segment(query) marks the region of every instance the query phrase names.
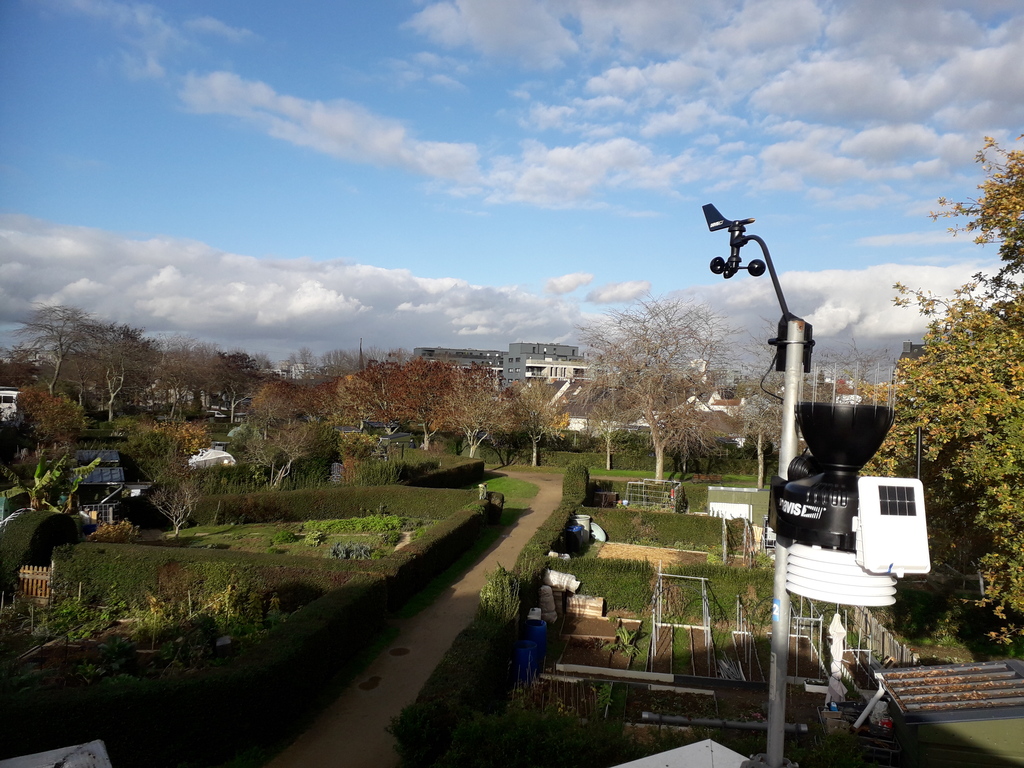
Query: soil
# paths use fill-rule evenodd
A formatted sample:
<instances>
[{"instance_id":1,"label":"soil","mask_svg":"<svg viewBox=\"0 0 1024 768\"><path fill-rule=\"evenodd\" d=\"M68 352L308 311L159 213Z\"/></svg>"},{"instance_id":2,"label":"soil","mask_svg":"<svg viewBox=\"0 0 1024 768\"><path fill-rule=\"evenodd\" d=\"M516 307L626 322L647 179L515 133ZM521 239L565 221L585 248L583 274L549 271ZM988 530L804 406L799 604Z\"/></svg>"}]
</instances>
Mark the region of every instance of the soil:
<instances>
[{"instance_id":1,"label":"soil","mask_svg":"<svg viewBox=\"0 0 1024 768\"><path fill-rule=\"evenodd\" d=\"M600 559L607 558L637 560L646 560L655 565L681 565L704 564L707 559L707 553L685 551L669 548L653 547L612 542L606 542L593 545L600 546L596 556Z\"/></svg>"},{"instance_id":2,"label":"soil","mask_svg":"<svg viewBox=\"0 0 1024 768\"><path fill-rule=\"evenodd\" d=\"M579 665L623 670L629 668L630 658L623 653L605 648L605 641L597 639L570 638L558 663L564 664Z\"/></svg>"},{"instance_id":3,"label":"soil","mask_svg":"<svg viewBox=\"0 0 1024 768\"><path fill-rule=\"evenodd\" d=\"M631 688L627 696L626 717L627 722L642 723L642 712L647 711L667 715L747 721L766 720L768 697L766 692L748 691L724 688L713 689L713 695L693 694ZM817 707L823 705L824 697L821 693L810 693L797 686L789 686L787 691L786 714L787 722L813 724L818 722Z\"/></svg>"}]
</instances>

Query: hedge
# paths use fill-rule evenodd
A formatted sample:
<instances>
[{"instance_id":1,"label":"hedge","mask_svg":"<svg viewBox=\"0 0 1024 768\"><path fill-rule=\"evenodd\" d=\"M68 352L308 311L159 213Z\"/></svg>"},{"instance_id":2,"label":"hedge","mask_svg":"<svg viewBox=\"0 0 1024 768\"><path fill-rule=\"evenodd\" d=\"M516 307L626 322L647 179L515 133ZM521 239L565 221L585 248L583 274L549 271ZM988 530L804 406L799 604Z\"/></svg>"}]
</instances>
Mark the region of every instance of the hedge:
<instances>
[{"instance_id":1,"label":"hedge","mask_svg":"<svg viewBox=\"0 0 1024 768\"><path fill-rule=\"evenodd\" d=\"M610 541L670 547L680 544L684 549L706 550L710 547L720 547L722 539L722 518L701 515L664 513L632 510L628 508L618 507L613 509L591 508L586 511L606 532Z\"/></svg>"},{"instance_id":2,"label":"hedge","mask_svg":"<svg viewBox=\"0 0 1024 768\"><path fill-rule=\"evenodd\" d=\"M195 599L221 592L230 584L251 587L266 597L276 592L285 609L291 609L349 581L357 570L350 561L230 551L127 544L84 543L71 547L61 547L54 551L53 589L58 598L81 595L88 602L105 602L121 600L132 606L145 606L148 595L167 598L186 598L189 594Z\"/></svg>"},{"instance_id":3,"label":"hedge","mask_svg":"<svg viewBox=\"0 0 1024 768\"><path fill-rule=\"evenodd\" d=\"M478 616L456 639L424 686L414 703L406 707L392 723L391 731L396 737L398 750L403 760L403 768L427 768L447 751L454 731L460 722L472 717L474 712L488 712L500 704L506 689L510 656L516 629ZM532 603L547 563L547 552L558 545L570 516L579 510L578 504L564 500L567 494L563 485L563 503L551 513L520 553L513 571L520 582L520 595L529 595Z\"/></svg>"},{"instance_id":4,"label":"hedge","mask_svg":"<svg viewBox=\"0 0 1024 768\"><path fill-rule=\"evenodd\" d=\"M226 494L204 497L193 516L198 525L232 523L297 522L309 520L357 517L378 513L383 505L388 513L402 516L438 520L446 518L479 497L475 491L444 488L424 488L393 485L370 487L344 487L238 494Z\"/></svg>"},{"instance_id":5,"label":"hedge","mask_svg":"<svg viewBox=\"0 0 1024 768\"><path fill-rule=\"evenodd\" d=\"M0 588L9 591L17 585L17 572L23 565L49 566L54 548L58 546L78 542L80 535L75 519L71 516L46 510L34 510L21 513L6 523L0 536Z\"/></svg>"},{"instance_id":6,"label":"hedge","mask_svg":"<svg viewBox=\"0 0 1024 768\"><path fill-rule=\"evenodd\" d=\"M221 666L181 678L116 680L87 687L26 692L4 696L0 704L0 722L5 723L0 759L103 739L113 764L121 768L172 768L179 765L216 765L253 744L267 746L290 733L298 717L310 709L327 680L376 636L384 625L385 586L382 580L362 575L303 608L270 632L262 643Z\"/></svg>"},{"instance_id":7,"label":"hedge","mask_svg":"<svg viewBox=\"0 0 1024 768\"><path fill-rule=\"evenodd\" d=\"M315 593L321 594L360 573L372 574L387 580L387 608L394 611L423 588L424 584L445 570L477 539L485 521L487 503L479 501L430 527L422 536L403 548L380 560L338 560L327 558L129 544L85 544L57 549L54 587L59 595L77 595L81 584L83 599L94 601L122 600L131 605L144 605L148 595L160 595L171 589L198 594L218 592L232 582L250 584L264 594L277 593L283 604L287 601L292 604Z\"/></svg>"},{"instance_id":8,"label":"hedge","mask_svg":"<svg viewBox=\"0 0 1024 768\"><path fill-rule=\"evenodd\" d=\"M408 481L411 486L437 488L459 488L482 482L485 469L485 462L480 459L466 459L457 457L426 454L440 460L440 468L419 476L415 476Z\"/></svg>"}]
</instances>

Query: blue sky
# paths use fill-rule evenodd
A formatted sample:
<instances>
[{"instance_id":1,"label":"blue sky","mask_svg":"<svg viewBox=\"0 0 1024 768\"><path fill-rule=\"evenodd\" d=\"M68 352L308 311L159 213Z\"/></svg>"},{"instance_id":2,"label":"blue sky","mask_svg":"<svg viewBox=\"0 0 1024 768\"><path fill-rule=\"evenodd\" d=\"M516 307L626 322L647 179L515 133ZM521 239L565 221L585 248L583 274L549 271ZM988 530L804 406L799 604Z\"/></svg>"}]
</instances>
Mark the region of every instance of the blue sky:
<instances>
[{"instance_id":1,"label":"blue sky","mask_svg":"<svg viewBox=\"0 0 1024 768\"><path fill-rule=\"evenodd\" d=\"M707 232L700 205L713 201L727 217L758 219L750 229L769 243L791 308L814 323L818 339L888 347L920 336L924 323L911 311L891 308L893 281L947 294L978 270L993 268L996 252L947 235L948 222L929 220L937 197L968 198L984 176L973 158L987 134L1010 145L1024 126L1024 17L1019 0L752 0L748 1L478 0L277 3L260 0L142 4L109 0L5 0L0 12L0 347L35 303L66 303L161 334L181 334L279 357L305 346L318 352L357 345L503 347L513 341L575 341L575 327L648 292L706 300L738 326L756 328L779 313L768 279L713 277L706 263L728 251L727 234Z\"/></svg>"}]
</instances>

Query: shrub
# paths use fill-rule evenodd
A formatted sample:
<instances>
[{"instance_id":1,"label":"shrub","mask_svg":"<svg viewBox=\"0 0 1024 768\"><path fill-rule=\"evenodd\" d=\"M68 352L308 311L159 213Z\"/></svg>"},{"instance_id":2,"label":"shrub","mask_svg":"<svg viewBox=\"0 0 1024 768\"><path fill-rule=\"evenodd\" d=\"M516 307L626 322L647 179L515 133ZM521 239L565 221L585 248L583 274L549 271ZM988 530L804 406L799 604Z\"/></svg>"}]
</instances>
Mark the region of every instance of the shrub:
<instances>
[{"instance_id":1,"label":"shrub","mask_svg":"<svg viewBox=\"0 0 1024 768\"><path fill-rule=\"evenodd\" d=\"M289 530L283 530L276 533L271 539L271 543L275 545L279 545L295 543L298 539L297 535L293 532Z\"/></svg>"},{"instance_id":2,"label":"shrub","mask_svg":"<svg viewBox=\"0 0 1024 768\"><path fill-rule=\"evenodd\" d=\"M77 543L79 539L79 530L74 518L70 516L45 510L35 510L22 513L7 522L0 537L0 586L9 591L16 583L18 569L23 565L50 566L53 550L60 545Z\"/></svg>"},{"instance_id":3,"label":"shrub","mask_svg":"<svg viewBox=\"0 0 1024 768\"><path fill-rule=\"evenodd\" d=\"M363 543L341 542L336 542L331 548L328 553L328 557L336 559L346 560L353 559L368 559L372 553L372 548L368 545Z\"/></svg>"},{"instance_id":4,"label":"shrub","mask_svg":"<svg viewBox=\"0 0 1024 768\"><path fill-rule=\"evenodd\" d=\"M305 715L328 679L352 656L377 636L384 623L385 589L382 579L361 577L327 593L270 631L261 644L219 666L185 677L134 680L127 684L26 692L0 697L0 718L5 726L0 758L51 750L68 744L103 739L113 764L172 768L201 758L204 765L219 765L240 750L253 745L269 746L286 735L298 718ZM164 722L187 723L187 727L154 729L155 716ZM103 718L82 717L83 712L103 712ZM151 739L139 734L155 734Z\"/></svg>"},{"instance_id":5,"label":"shrub","mask_svg":"<svg viewBox=\"0 0 1024 768\"><path fill-rule=\"evenodd\" d=\"M359 463L351 484L358 486L381 486L398 484L400 477L400 466L394 462L370 459Z\"/></svg>"},{"instance_id":6,"label":"shrub","mask_svg":"<svg viewBox=\"0 0 1024 768\"><path fill-rule=\"evenodd\" d=\"M585 463L579 462L570 464L566 469L563 478L562 501L580 505L585 504L589 494L589 471Z\"/></svg>"},{"instance_id":7,"label":"shrub","mask_svg":"<svg viewBox=\"0 0 1024 768\"><path fill-rule=\"evenodd\" d=\"M378 513L382 504L404 516L437 520L446 518L476 499L476 492L458 489L397 486L378 487L340 487L245 494L226 494L204 497L192 517L198 525L234 523L291 522L361 517Z\"/></svg>"},{"instance_id":8,"label":"shrub","mask_svg":"<svg viewBox=\"0 0 1024 768\"><path fill-rule=\"evenodd\" d=\"M116 523L104 523L99 525L95 531L87 537L88 541L104 543L132 543L139 539L140 528L127 520L123 520Z\"/></svg>"}]
</instances>

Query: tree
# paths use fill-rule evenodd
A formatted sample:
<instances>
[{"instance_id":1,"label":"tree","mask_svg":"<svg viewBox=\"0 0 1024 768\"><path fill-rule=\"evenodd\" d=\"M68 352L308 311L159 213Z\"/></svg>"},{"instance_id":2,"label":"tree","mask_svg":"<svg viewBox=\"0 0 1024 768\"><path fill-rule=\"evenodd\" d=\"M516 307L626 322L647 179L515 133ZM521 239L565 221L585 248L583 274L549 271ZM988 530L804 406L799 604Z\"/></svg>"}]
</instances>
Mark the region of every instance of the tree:
<instances>
[{"instance_id":1,"label":"tree","mask_svg":"<svg viewBox=\"0 0 1024 768\"><path fill-rule=\"evenodd\" d=\"M60 395L54 395L40 389L29 388L20 392L18 399L18 409L23 414L25 423L29 428L40 445L46 447L55 447L72 443L76 440L86 424L83 408L77 404Z\"/></svg>"},{"instance_id":2,"label":"tree","mask_svg":"<svg viewBox=\"0 0 1024 768\"><path fill-rule=\"evenodd\" d=\"M113 421L115 403L123 393L142 389L149 379L149 374L159 357L155 342L145 337L145 329L123 324L94 322L87 327L86 353L92 360L97 370L104 394L108 421Z\"/></svg>"},{"instance_id":3,"label":"tree","mask_svg":"<svg viewBox=\"0 0 1024 768\"><path fill-rule=\"evenodd\" d=\"M185 468L179 470L175 476L166 479L150 496L151 503L173 526L175 539L179 536L180 529L190 520L202 498L201 485L193 470Z\"/></svg>"},{"instance_id":4,"label":"tree","mask_svg":"<svg viewBox=\"0 0 1024 768\"><path fill-rule=\"evenodd\" d=\"M627 309L611 311L601 320L579 329L581 341L595 353L590 369L592 389L610 389L626 411L637 413L647 422L655 455L657 480L663 478L665 452L674 446L689 453L696 442L703 443L708 420L699 413L699 404L716 386L711 372L722 362L724 342L729 332L708 305L675 300L646 297Z\"/></svg>"},{"instance_id":5,"label":"tree","mask_svg":"<svg viewBox=\"0 0 1024 768\"><path fill-rule=\"evenodd\" d=\"M538 445L545 436L555 435L567 428L569 421L568 415L563 407L554 400L554 393L548 388L538 382L518 382L510 389L509 418L511 427L522 431L529 437L532 447L532 466L538 466Z\"/></svg>"},{"instance_id":6,"label":"tree","mask_svg":"<svg viewBox=\"0 0 1024 768\"><path fill-rule=\"evenodd\" d=\"M61 376L63 366L69 357L83 348L87 338L87 328L93 321L93 316L78 307L63 305L39 305L15 333L19 337L27 339L27 348L34 350L49 364L50 370L47 385L49 394L53 395L57 383Z\"/></svg>"},{"instance_id":7,"label":"tree","mask_svg":"<svg viewBox=\"0 0 1024 768\"><path fill-rule=\"evenodd\" d=\"M405 386L402 374L402 365L392 362L371 362L362 370L345 378L339 391L339 395L344 404L343 409L360 420L367 420L382 423L387 434L397 431L403 412L402 403L409 401L402 390Z\"/></svg>"},{"instance_id":8,"label":"tree","mask_svg":"<svg viewBox=\"0 0 1024 768\"><path fill-rule=\"evenodd\" d=\"M974 241L979 244L998 243L1000 257L1004 264L995 281L1024 272L1024 150L1004 150L992 137L986 137L984 147L975 155L988 177L977 188L983 192L976 201L954 202L941 197L938 202L945 210L932 213L933 220L942 217L966 217L970 220L964 225L951 228L951 232L977 233Z\"/></svg>"},{"instance_id":9,"label":"tree","mask_svg":"<svg viewBox=\"0 0 1024 768\"><path fill-rule=\"evenodd\" d=\"M635 414L631 413L626 404L621 401L615 390L590 390L586 392L585 401L588 406L587 421L587 428L593 434L601 437L604 441L606 458L606 470L611 471L614 440L616 433L624 429L636 420Z\"/></svg>"},{"instance_id":10,"label":"tree","mask_svg":"<svg viewBox=\"0 0 1024 768\"><path fill-rule=\"evenodd\" d=\"M423 435L423 450L429 450L431 438L442 427L445 411L445 403L458 369L453 365L440 361L430 361L417 356L401 366L401 385L397 393L398 407L401 420L420 429Z\"/></svg>"},{"instance_id":11,"label":"tree","mask_svg":"<svg viewBox=\"0 0 1024 768\"><path fill-rule=\"evenodd\" d=\"M916 302L923 313L932 316L921 357L900 361L896 387L896 422L868 471L884 475L914 475L915 432L920 427L923 440L922 479L926 492L930 544L933 558L965 572L979 567L986 579L986 598L1000 618L1024 616L1024 289L982 280L963 287L949 301L901 287L903 303ZM1021 631L1011 624L1003 634Z\"/></svg>"},{"instance_id":12,"label":"tree","mask_svg":"<svg viewBox=\"0 0 1024 768\"><path fill-rule=\"evenodd\" d=\"M24 484L16 474L6 467L0 465L0 473L15 485L11 488L0 492L0 498L15 498L22 495L28 496L30 508L34 510L49 510L62 513L68 513L73 509L75 493L81 481L100 464L99 458L84 467L72 467L68 465L68 458L66 454L51 463L44 457L40 457L31 484Z\"/></svg>"},{"instance_id":13,"label":"tree","mask_svg":"<svg viewBox=\"0 0 1024 768\"><path fill-rule=\"evenodd\" d=\"M222 401L227 401L229 408L229 422L234 423L236 410L239 404L254 394L263 383L263 375L257 360L243 351L219 352L213 378L213 385L220 393Z\"/></svg>"},{"instance_id":14,"label":"tree","mask_svg":"<svg viewBox=\"0 0 1024 768\"><path fill-rule=\"evenodd\" d=\"M506 408L501 393L500 382L491 369L474 364L469 368L456 368L451 387L445 399L443 423L445 427L463 433L470 450L469 456L474 459L479 446L487 437L490 432L500 430L506 421Z\"/></svg>"},{"instance_id":15,"label":"tree","mask_svg":"<svg viewBox=\"0 0 1024 768\"><path fill-rule=\"evenodd\" d=\"M170 418L175 418L181 405L190 399L195 400L201 392L209 390L215 377L215 367L219 360L215 347L188 336L172 336L162 340L160 346L161 356L156 368L156 377L159 388L165 393L165 399L170 405Z\"/></svg>"}]
</instances>

